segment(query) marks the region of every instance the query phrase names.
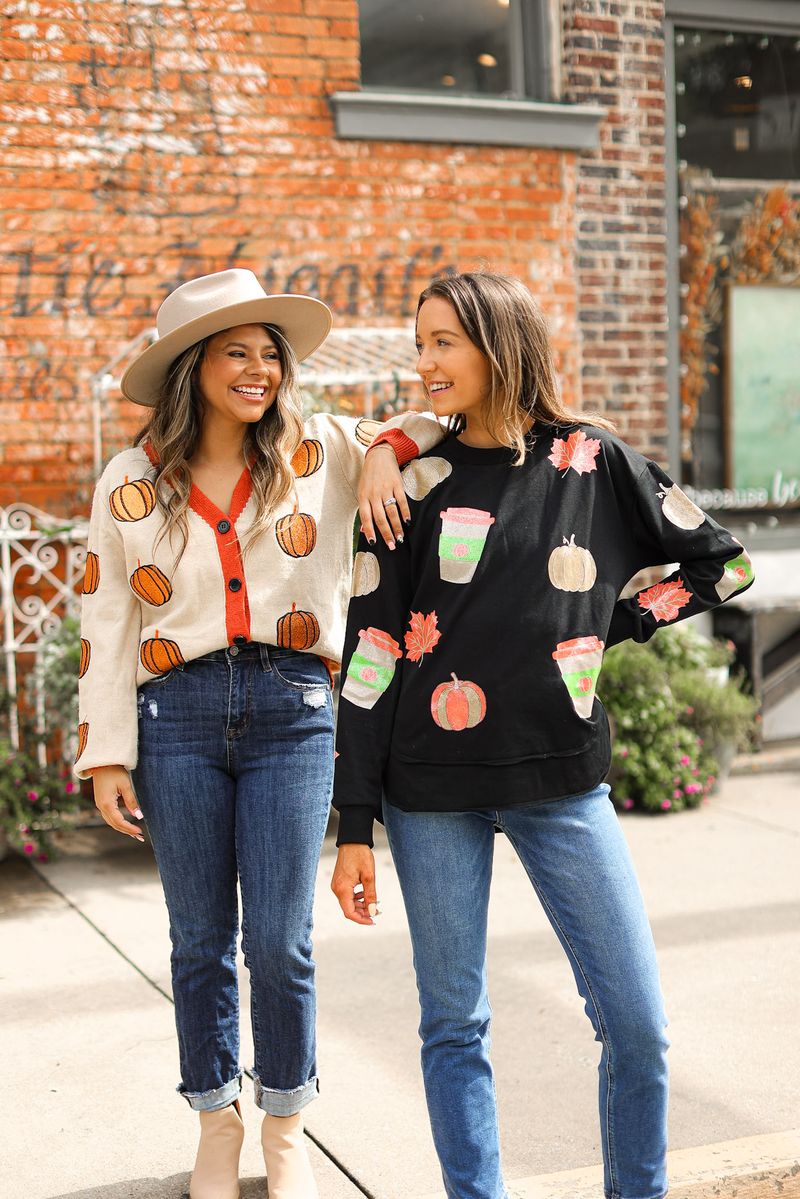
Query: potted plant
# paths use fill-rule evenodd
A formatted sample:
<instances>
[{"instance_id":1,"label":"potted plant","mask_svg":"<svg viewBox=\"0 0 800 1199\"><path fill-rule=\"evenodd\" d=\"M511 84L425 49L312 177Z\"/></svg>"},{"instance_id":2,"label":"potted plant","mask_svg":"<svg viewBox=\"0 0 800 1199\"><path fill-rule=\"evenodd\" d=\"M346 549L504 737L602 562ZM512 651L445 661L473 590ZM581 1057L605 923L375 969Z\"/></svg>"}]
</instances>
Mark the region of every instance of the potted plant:
<instances>
[{"instance_id":1,"label":"potted plant","mask_svg":"<svg viewBox=\"0 0 800 1199\"><path fill-rule=\"evenodd\" d=\"M666 812L697 806L717 785L721 772L727 772L736 748L747 744L754 730L756 705L739 678L720 679L719 668L728 670L734 651L729 643L704 639L687 626L659 630L646 646L628 642L612 648L606 655L598 689L615 731L610 777L616 804L623 808Z\"/></svg>"}]
</instances>

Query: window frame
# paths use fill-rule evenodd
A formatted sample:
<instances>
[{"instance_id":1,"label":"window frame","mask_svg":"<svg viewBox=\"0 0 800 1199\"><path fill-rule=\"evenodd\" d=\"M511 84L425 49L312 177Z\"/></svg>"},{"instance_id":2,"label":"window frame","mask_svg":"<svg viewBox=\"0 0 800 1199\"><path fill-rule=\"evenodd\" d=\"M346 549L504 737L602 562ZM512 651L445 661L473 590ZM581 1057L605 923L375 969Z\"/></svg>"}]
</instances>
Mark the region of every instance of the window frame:
<instances>
[{"instance_id":1,"label":"window frame","mask_svg":"<svg viewBox=\"0 0 800 1199\"><path fill-rule=\"evenodd\" d=\"M559 103L560 73L560 0L521 0L510 9L511 80L515 95L507 98L396 89L365 88L355 91L338 91L329 96L338 138L355 139L505 145L587 150L599 146L599 127L607 112L599 105Z\"/></svg>"}]
</instances>

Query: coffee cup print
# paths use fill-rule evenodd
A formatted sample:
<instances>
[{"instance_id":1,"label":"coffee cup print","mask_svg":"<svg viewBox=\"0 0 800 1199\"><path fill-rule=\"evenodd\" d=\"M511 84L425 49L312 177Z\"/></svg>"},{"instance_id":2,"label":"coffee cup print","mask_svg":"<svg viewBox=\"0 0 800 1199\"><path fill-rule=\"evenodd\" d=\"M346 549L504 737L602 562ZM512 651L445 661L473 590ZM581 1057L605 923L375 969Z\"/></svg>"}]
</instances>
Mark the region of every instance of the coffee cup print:
<instances>
[{"instance_id":1,"label":"coffee cup print","mask_svg":"<svg viewBox=\"0 0 800 1199\"><path fill-rule=\"evenodd\" d=\"M754 575L751 561L746 551L742 550L741 554L725 563L722 578L714 585L720 600L724 601L736 592L752 582Z\"/></svg>"},{"instance_id":2,"label":"coffee cup print","mask_svg":"<svg viewBox=\"0 0 800 1199\"><path fill-rule=\"evenodd\" d=\"M602 666L604 643L595 636L577 638L559 643L552 656L557 662L562 678L571 698L576 712L581 717L587 719L591 716L596 690L596 683Z\"/></svg>"},{"instance_id":3,"label":"coffee cup print","mask_svg":"<svg viewBox=\"0 0 800 1199\"><path fill-rule=\"evenodd\" d=\"M442 528L439 540L440 574L441 580L459 584L466 584L472 580L483 552L490 526L495 523L495 518L487 511L465 508L449 508L441 512Z\"/></svg>"},{"instance_id":4,"label":"coffee cup print","mask_svg":"<svg viewBox=\"0 0 800 1199\"><path fill-rule=\"evenodd\" d=\"M388 633L371 627L359 632L359 643L350 661L341 694L342 698L362 708L371 709L390 686L395 673L397 660L403 656L398 642Z\"/></svg>"}]
</instances>

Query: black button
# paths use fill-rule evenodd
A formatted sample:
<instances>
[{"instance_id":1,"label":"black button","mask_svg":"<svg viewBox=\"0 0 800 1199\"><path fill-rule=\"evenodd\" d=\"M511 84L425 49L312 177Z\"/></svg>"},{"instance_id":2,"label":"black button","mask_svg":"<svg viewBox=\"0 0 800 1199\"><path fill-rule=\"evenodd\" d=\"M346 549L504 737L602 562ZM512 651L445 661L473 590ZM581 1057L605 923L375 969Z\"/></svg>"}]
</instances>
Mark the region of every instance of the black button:
<instances>
[{"instance_id":1,"label":"black button","mask_svg":"<svg viewBox=\"0 0 800 1199\"><path fill-rule=\"evenodd\" d=\"M229 579L228 587L230 591L234 592L238 592L242 587L242 583L240 579L236 578Z\"/></svg>"},{"instance_id":2,"label":"black button","mask_svg":"<svg viewBox=\"0 0 800 1199\"><path fill-rule=\"evenodd\" d=\"M235 645L240 646L246 645L248 640L246 636L241 634L239 635L235 635L233 639Z\"/></svg>"},{"instance_id":3,"label":"black button","mask_svg":"<svg viewBox=\"0 0 800 1199\"><path fill-rule=\"evenodd\" d=\"M221 520L217 526L217 531L222 534L229 532L231 528L231 523L227 520Z\"/></svg>"}]
</instances>

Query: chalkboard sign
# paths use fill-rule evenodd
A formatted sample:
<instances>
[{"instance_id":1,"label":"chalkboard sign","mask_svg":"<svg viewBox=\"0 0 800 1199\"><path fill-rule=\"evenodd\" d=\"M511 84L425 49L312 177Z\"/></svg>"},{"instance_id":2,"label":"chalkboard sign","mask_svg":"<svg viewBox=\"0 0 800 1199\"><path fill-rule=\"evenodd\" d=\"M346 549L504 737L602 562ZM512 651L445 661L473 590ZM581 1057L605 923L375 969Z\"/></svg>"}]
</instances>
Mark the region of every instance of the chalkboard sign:
<instances>
[{"instance_id":1,"label":"chalkboard sign","mask_svg":"<svg viewBox=\"0 0 800 1199\"><path fill-rule=\"evenodd\" d=\"M729 285L726 298L726 486L738 492L752 492L760 497L753 506L783 506L800 503L800 286Z\"/></svg>"}]
</instances>

